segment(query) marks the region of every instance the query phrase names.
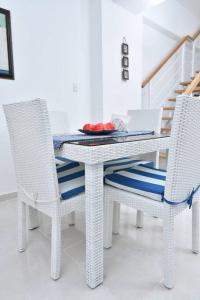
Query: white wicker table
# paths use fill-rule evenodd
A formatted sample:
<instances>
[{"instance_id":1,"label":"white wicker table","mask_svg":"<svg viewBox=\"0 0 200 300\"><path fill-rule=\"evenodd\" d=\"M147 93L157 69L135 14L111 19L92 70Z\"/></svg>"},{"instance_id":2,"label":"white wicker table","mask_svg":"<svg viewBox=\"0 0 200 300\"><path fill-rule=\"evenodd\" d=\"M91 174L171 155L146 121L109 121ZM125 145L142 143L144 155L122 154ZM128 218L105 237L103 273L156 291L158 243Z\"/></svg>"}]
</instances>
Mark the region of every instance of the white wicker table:
<instances>
[{"instance_id":1,"label":"white wicker table","mask_svg":"<svg viewBox=\"0 0 200 300\"><path fill-rule=\"evenodd\" d=\"M85 163L85 173L86 195L86 280L89 287L94 288L103 282L103 163L110 160L157 151L169 148L170 142L170 137L165 135L159 135L155 136L146 136L132 137L131 141L127 138L117 140L120 142L101 145L97 145L93 144L88 145L88 141L84 143L82 142L76 144L74 143L67 143L63 144L62 149L56 150L56 154L73 160Z\"/></svg>"}]
</instances>

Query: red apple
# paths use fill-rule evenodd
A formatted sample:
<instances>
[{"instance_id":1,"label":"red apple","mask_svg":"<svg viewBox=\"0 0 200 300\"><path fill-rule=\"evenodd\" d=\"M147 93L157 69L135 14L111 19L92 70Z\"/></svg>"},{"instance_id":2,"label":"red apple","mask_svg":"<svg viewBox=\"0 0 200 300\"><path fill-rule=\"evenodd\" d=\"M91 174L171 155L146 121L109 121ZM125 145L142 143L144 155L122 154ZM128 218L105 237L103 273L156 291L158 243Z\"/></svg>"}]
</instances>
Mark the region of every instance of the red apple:
<instances>
[{"instance_id":1,"label":"red apple","mask_svg":"<svg viewBox=\"0 0 200 300\"><path fill-rule=\"evenodd\" d=\"M90 130L90 128L91 124L88 123L83 126L83 130Z\"/></svg>"},{"instance_id":2,"label":"red apple","mask_svg":"<svg viewBox=\"0 0 200 300\"><path fill-rule=\"evenodd\" d=\"M83 130L92 131L96 130L95 129L95 125L88 123L83 126Z\"/></svg>"},{"instance_id":3,"label":"red apple","mask_svg":"<svg viewBox=\"0 0 200 300\"><path fill-rule=\"evenodd\" d=\"M96 129L95 130L95 125L94 124L90 124L90 126L89 130L91 131L95 131Z\"/></svg>"},{"instance_id":4,"label":"red apple","mask_svg":"<svg viewBox=\"0 0 200 300\"><path fill-rule=\"evenodd\" d=\"M111 122L107 122L109 123L104 124L104 129L107 130L114 130L115 129L115 125Z\"/></svg>"},{"instance_id":5,"label":"red apple","mask_svg":"<svg viewBox=\"0 0 200 300\"><path fill-rule=\"evenodd\" d=\"M104 130L104 124L102 123L96 123L98 124L94 125L94 130L96 131L100 131Z\"/></svg>"}]
</instances>

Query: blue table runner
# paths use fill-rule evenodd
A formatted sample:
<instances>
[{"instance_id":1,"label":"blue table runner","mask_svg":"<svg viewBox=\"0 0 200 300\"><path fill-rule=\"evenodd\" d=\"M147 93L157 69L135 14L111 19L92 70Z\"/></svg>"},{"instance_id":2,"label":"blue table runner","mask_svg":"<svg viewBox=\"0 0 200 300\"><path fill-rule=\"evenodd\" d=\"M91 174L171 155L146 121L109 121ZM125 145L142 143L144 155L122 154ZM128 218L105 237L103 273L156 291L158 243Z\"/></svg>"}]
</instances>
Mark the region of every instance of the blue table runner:
<instances>
[{"instance_id":1,"label":"blue table runner","mask_svg":"<svg viewBox=\"0 0 200 300\"><path fill-rule=\"evenodd\" d=\"M82 134L64 135L54 136L53 139L54 149L58 149L61 148L64 143L68 142L72 142L86 140L92 140L103 139L114 138L123 137L134 136L145 135L154 134L154 131L138 131L122 132L118 131L108 135L88 135Z\"/></svg>"}]
</instances>

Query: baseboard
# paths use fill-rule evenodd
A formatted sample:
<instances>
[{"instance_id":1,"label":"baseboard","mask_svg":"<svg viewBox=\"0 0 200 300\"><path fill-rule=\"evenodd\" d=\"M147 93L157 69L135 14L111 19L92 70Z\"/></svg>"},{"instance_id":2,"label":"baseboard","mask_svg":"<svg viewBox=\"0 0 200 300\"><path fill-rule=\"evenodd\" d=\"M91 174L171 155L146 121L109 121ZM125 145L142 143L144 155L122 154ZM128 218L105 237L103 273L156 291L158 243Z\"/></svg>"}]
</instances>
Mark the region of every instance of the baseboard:
<instances>
[{"instance_id":1,"label":"baseboard","mask_svg":"<svg viewBox=\"0 0 200 300\"><path fill-rule=\"evenodd\" d=\"M17 197L17 192L10 192L12 193L0 194L0 201L3 201L12 199Z\"/></svg>"}]
</instances>

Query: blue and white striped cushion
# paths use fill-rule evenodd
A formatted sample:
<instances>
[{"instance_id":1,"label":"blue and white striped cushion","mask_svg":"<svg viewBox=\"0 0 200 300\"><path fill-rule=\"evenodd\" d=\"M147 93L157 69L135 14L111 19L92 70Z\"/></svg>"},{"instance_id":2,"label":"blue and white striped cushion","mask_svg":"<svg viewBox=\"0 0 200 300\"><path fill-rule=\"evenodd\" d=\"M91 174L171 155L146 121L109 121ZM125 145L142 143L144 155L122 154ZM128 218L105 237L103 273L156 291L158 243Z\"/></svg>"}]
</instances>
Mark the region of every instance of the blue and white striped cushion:
<instances>
[{"instance_id":1,"label":"blue and white striped cushion","mask_svg":"<svg viewBox=\"0 0 200 300\"><path fill-rule=\"evenodd\" d=\"M62 165L63 164L67 162L71 162L72 161L64 157L59 156L55 156L55 160L56 166Z\"/></svg>"},{"instance_id":2,"label":"blue and white striped cushion","mask_svg":"<svg viewBox=\"0 0 200 300\"><path fill-rule=\"evenodd\" d=\"M162 201L162 198L164 194L166 175L166 171L150 167L143 165L138 165L126 170L116 172L105 176L105 183L114 187L130 192L142 195L158 201Z\"/></svg>"},{"instance_id":3,"label":"blue and white striped cushion","mask_svg":"<svg viewBox=\"0 0 200 300\"><path fill-rule=\"evenodd\" d=\"M124 158L117 159L110 161L108 161L104 163L104 174L111 174L114 172L125 169L130 168L136 165L145 165L151 167L155 166L153 165L155 164L151 161L136 160L131 157L126 157ZM64 157L56 156L55 158L56 164L56 166L60 166L68 162L72 162L72 161Z\"/></svg>"},{"instance_id":4,"label":"blue and white striped cushion","mask_svg":"<svg viewBox=\"0 0 200 300\"><path fill-rule=\"evenodd\" d=\"M85 171L84 164L72 161L66 158L57 156L55 158L59 186L60 196L61 194L61 199L65 200L77 195L85 191ZM117 171L122 170L138 165L143 164L147 166L152 166L153 162L148 161L134 160L131 158L124 158L122 159L118 159L107 162L104 164L104 168L105 174L110 174Z\"/></svg>"},{"instance_id":5,"label":"blue and white striped cushion","mask_svg":"<svg viewBox=\"0 0 200 300\"><path fill-rule=\"evenodd\" d=\"M79 194L85 191L85 171L84 164L72 161L68 161L66 162L61 164L56 167L57 171L58 181L60 194L62 200L66 200Z\"/></svg>"},{"instance_id":6,"label":"blue and white striped cushion","mask_svg":"<svg viewBox=\"0 0 200 300\"><path fill-rule=\"evenodd\" d=\"M140 165L142 164L153 168L154 164L152 161L148 161L136 160L130 157L126 158L116 159L114 160L105 162L104 165L104 175L111 174L117 171L122 170L133 167L136 165Z\"/></svg>"}]
</instances>

